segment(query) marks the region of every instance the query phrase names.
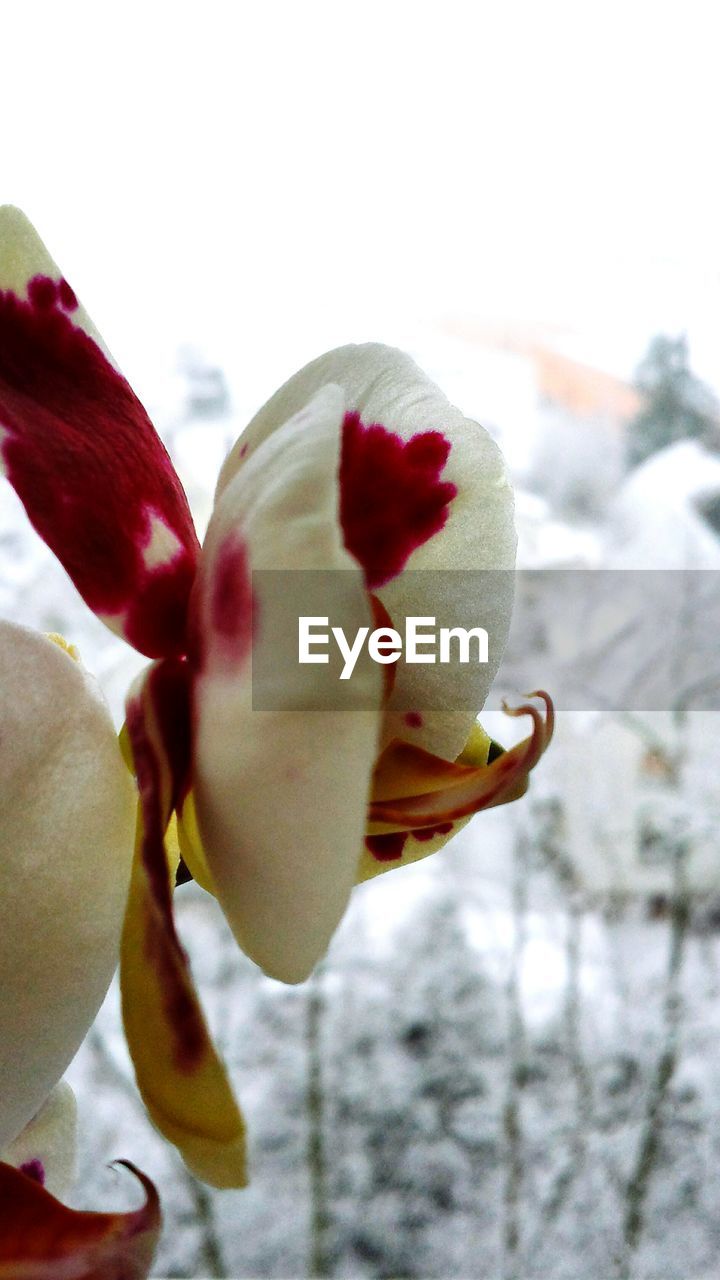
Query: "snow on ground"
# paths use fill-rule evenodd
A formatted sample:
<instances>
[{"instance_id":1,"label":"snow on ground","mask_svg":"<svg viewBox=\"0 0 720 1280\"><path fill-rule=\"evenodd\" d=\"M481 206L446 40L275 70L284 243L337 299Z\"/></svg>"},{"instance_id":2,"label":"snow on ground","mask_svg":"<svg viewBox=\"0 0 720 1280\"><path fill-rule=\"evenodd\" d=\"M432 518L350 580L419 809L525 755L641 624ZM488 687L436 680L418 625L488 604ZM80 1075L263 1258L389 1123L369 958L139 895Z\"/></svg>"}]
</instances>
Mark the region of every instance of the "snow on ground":
<instances>
[{"instance_id":1,"label":"snow on ground","mask_svg":"<svg viewBox=\"0 0 720 1280\"><path fill-rule=\"evenodd\" d=\"M612 515L605 561L609 567L625 569L668 569L717 570L720 565L720 541L700 512L703 501L716 497L720 492L720 458L697 441L687 440L673 445L650 458L629 476L618 495Z\"/></svg>"}]
</instances>

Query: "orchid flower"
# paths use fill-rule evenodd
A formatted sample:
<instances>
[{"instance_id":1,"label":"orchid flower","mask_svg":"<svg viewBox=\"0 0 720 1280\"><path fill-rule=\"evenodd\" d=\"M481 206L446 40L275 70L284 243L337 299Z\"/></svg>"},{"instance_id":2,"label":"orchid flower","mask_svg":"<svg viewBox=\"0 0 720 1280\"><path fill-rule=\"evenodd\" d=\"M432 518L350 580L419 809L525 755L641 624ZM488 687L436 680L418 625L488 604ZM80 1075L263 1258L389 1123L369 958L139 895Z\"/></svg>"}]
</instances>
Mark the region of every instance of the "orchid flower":
<instances>
[{"instance_id":1,"label":"orchid flower","mask_svg":"<svg viewBox=\"0 0 720 1280\"><path fill-rule=\"evenodd\" d=\"M303 614L304 571L337 571L336 617L346 632L411 615L433 615L441 625L476 625L478 601L469 601L461 569L512 570L515 550L512 496L500 454L487 432L455 409L408 356L382 345L349 346L323 356L292 377L257 414L229 454L220 474L207 535L201 550L180 481L157 434L76 297L23 214L0 210L0 451L5 469L31 520L97 616L152 661L130 692L121 745L138 785L139 815L121 950L122 1013L140 1090L156 1127L176 1144L194 1173L219 1187L242 1185L245 1176L243 1122L221 1062L212 1045L174 924L172 894L178 875L189 874L217 898L241 947L267 974L286 982L302 981L324 953L357 881L433 853L476 811L517 798L552 732L552 704L516 708L533 719L531 735L505 753L475 723L497 667L510 619L510 574L497 574L497 589L482 600L482 621L491 638L491 664L397 667L393 689L376 664L361 664L327 711L301 706L295 673L277 660L277 638L268 622L274 607L262 570L283 570L296 615ZM252 672L273 671L274 709L254 709ZM67 787L80 813L86 773L79 767ZM116 839L126 848L126 825Z\"/></svg>"}]
</instances>

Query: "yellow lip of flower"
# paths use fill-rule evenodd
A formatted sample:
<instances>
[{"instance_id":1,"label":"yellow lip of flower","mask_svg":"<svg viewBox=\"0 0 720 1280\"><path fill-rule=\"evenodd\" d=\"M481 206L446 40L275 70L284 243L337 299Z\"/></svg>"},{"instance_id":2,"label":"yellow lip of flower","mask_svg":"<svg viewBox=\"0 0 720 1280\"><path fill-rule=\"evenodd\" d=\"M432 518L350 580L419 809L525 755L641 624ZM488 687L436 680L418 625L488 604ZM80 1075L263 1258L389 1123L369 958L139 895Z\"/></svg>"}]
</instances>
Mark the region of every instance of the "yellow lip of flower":
<instances>
[{"instance_id":1,"label":"yellow lip of flower","mask_svg":"<svg viewBox=\"0 0 720 1280\"><path fill-rule=\"evenodd\" d=\"M545 704L545 717L532 705L504 709L509 716L530 715L533 723L531 736L507 752L492 740L477 723L459 757L452 763L401 740L391 742L380 757L375 768L364 851L360 865L359 880L369 879L389 869L419 860L441 849L478 811L513 801L526 791L529 774L553 738L554 711L551 699L542 691L528 696L540 698Z\"/></svg>"},{"instance_id":2,"label":"yellow lip of flower","mask_svg":"<svg viewBox=\"0 0 720 1280\"><path fill-rule=\"evenodd\" d=\"M373 829L392 831L418 829L471 816L482 809L506 803L515 797L551 741L554 727L554 709L549 695L542 690L527 696L541 699L545 706L545 716L530 702L514 709L503 703L506 714L514 717L528 714L534 723L531 736L489 762L474 765L458 761L450 763L403 743L398 745L397 754L409 775L401 790L393 792L393 770L388 770L389 778L381 772L380 791L374 794L369 807L369 821Z\"/></svg>"}]
</instances>

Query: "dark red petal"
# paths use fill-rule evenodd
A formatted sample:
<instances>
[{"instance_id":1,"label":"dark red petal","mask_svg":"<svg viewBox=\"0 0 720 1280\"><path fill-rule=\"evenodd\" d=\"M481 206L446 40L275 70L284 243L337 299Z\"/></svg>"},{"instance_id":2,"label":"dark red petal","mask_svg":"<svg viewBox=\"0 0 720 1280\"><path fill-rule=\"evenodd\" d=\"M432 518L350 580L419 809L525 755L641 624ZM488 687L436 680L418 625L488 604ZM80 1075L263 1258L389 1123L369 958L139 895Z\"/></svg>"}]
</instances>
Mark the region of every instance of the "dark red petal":
<instances>
[{"instance_id":1,"label":"dark red petal","mask_svg":"<svg viewBox=\"0 0 720 1280\"><path fill-rule=\"evenodd\" d=\"M122 1162L142 1182L147 1201L139 1210L127 1213L99 1213L74 1211L60 1203L34 1179L6 1164L0 1164L0 1280L142 1280L149 1275L161 1228L161 1216L157 1193L151 1181L131 1164Z\"/></svg>"},{"instance_id":2,"label":"dark red petal","mask_svg":"<svg viewBox=\"0 0 720 1280\"><path fill-rule=\"evenodd\" d=\"M340 512L346 547L364 568L368 588L372 590L386 583L402 571L411 553L443 528L447 520L449 505L457 493L456 485L439 480L452 446L440 431L421 432L406 441L380 424L363 425L358 412L347 412L344 420L340 475L341 497Z\"/></svg>"},{"instance_id":3,"label":"dark red petal","mask_svg":"<svg viewBox=\"0 0 720 1280\"><path fill-rule=\"evenodd\" d=\"M58 557L90 607L140 651L152 657L184 652L186 612L199 549L185 494L166 451L133 391L93 339L74 320L77 301L66 281L38 275L28 282L27 301L9 290L0 292L0 452L9 478L23 502L33 525Z\"/></svg>"}]
</instances>

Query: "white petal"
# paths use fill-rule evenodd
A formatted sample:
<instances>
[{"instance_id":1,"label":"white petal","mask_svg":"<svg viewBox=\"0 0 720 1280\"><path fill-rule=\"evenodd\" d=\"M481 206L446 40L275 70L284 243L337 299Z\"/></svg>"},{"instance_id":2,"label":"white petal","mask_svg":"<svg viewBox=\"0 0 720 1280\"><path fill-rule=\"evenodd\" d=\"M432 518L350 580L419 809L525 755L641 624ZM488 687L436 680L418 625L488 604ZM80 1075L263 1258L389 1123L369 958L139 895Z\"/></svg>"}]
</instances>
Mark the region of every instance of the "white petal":
<instances>
[{"instance_id":1,"label":"white petal","mask_svg":"<svg viewBox=\"0 0 720 1280\"><path fill-rule=\"evenodd\" d=\"M18 1136L0 1156L3 1161L18 1168L28 1165L41 1171L44 1185L51 1194L62 1199L71 1189L75 1175L77 1148L77 1107L73 1091L66 1082L61 1082L53 1091L38 1113L25 1127Z\"/></svg>"},{"instance_id":2,"label":"white petal","mask_svg":"<svg viewBox=\"0 0 720 1280\"><path fill-rule=\"evenodd\" d=\"M488 664L401 666L390 707L398 710L386 719L385 738L398 734L446 758L455 758L462 748L493 681L506 641L512 606L512 573L516 544L512 494L500 452L486 430L456 409L405 353L377 344L344 347L320 357L291 378L258 413L227 458L218 485L219 494L249 461L259 445L322 386L331 382L343 388L348 409L358 411L364 424L379 423L406 441L420 432L441 431L452 447L441 478L458 487L443 528L411 554L405 571L377 592L400 631L405 615L436 617L436 627L484 627L490 636ZM461 570L503 570L481 579L482 598L473 596L473 582ZM423 723L410 731L405 722L407 710L419 712Z\"/></svg>"},{"instance_id":3,"label":"white petal","mask_svg":"<svg viewBox=\"0 0 720 1280\"><path fill-rule=\"evenodd\" d=\"M135 791L120 755L111 717L93 681L62 648L37 633L0 621L0 867L2 874L0 917L0 1149L12 1141L37 1112L68 1065L88 1029L105 994L118 959L119 940L132 856L135 815Z\"/></svg>"},{"instance_id":4,"label":"white petal","mask_svg":"<svg viewBox=\"0 0 720 1280\"><path fill-rule=\"evenodd\" d=\"M261 570L338 570L333 578L337 619L350 635L373 622L361 572L343 547L338 518L338 459L344 400L338 388L328 387L262 446L225 490L210 523L198 583L198 613L205 662L196 689L196 800L200 831L218 895L242 948L271 975L290 982L302 980L322 955L343 912L355 878L358 852L364 832L371 773L376 753L381 699L381 669L368 660L357 668L351 682L335 683L332 709L302 709L308 673L328 672L328 667L301 668L280 646L272 624L280 602L271 583L254 573L252 636L249 612L250 572ZM226 556L234 548L239 554L232 594L238 605L235 659L225 618L213 619L220 583L231 589ZM306 574L286 574L281 581L291 615L305 612ZM252 668L268 677L275 709L253 709Z\"/></svg>"}]
</instances>

